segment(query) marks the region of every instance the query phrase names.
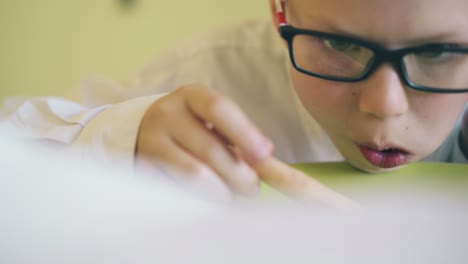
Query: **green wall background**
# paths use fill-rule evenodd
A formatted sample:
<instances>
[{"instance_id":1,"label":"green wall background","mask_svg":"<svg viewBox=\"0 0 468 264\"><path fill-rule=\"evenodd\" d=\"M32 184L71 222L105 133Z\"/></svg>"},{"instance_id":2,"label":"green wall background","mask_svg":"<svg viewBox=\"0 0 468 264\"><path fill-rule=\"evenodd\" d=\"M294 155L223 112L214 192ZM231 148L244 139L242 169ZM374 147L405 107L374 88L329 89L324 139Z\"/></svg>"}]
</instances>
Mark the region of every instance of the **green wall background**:
<instances>
[{"instance_id":1,"label":"green wall background","mask_svg":"<svg viewBox=\"0 0 468 264\"><path fill-rule=\"evenodd\" d=\"M162 50L195 33L250 17L269 17L268 0L135 0L133 4L124 9L119 0L0 0L0 99L9 96L38 96L43 95L68 96L80 85L83 79L93 75L97 75L116 80L124 80L129 78L146 64Z\"/></svg>"}]
</instances>

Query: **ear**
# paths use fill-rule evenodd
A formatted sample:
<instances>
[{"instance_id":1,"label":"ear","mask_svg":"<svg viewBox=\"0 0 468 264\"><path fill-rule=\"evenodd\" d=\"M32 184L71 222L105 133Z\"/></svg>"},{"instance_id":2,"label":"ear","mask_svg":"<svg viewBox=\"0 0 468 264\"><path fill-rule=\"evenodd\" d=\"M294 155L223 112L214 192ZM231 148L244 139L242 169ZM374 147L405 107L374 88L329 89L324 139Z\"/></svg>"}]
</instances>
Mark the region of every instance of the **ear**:
<instances>
[{"instance_id":1,"label":"ear","mask_svg":"<svg viewBox=\"0 0 468 264\"><path fill-rule=\"evenodd\" d=\"M278 19L277 15L276 0L269 0L271 16L273 25L276 28L278 25Z\"/></svg>"},{"instance_id":2,"label":"ear","mask_svg":"<svg viewBox=\"0 0 468 264\"><path fill-rule=\"evenodd\" d=\"M270 9L272 18L272 21L274 24L275 29L280 24L286 23L285 15L283 11L284 9L284 5L286 0L271 0L269 1L270 5ZM281 14L278 13L281 12Z\"/></svg>"},{"instance_id":3,"label":"ear","mask_svg":"<svg viewBox=\"0 0 468 264\"><path fill-rule=\"evenodd\" d=\"M277 29L280 21L279 21L277 5L277 0L269 0L271 16L273 25L274 28ZM281 38L282 41L285 46L287 46L287 42L283 39ZM281 0L281 2L284 2L286 0ZM278 31L278 35L279 37L279 33Z\"/></svg>"}]
</instances>

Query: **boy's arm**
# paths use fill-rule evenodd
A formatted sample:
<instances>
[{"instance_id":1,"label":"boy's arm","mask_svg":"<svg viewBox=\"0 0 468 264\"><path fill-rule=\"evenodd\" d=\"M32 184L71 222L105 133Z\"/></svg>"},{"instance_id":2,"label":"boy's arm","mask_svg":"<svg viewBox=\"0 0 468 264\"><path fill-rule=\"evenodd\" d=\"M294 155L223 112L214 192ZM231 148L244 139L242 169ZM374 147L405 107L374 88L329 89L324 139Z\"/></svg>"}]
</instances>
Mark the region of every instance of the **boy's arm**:
<instances>
[{"instance_id":1,"label":"boy's arm","mask_svg":"<svg viewBox=\"0 0 468 264\"><path fill-rule=\"evenodd\" d=\"M88 108L71 101L60 98L50 97L42 97L26 100L2 118L1 128L11 133L11 136L30 141L43 141L57 143L53 145L74 146L78 154L85 158L107 160L119 159L120 165L127 170L133 170L134 153L136 138L140 122L147 109L160 95L136 98L113 105L106 105L94 108Z\"/></svg>"}]
</instances>

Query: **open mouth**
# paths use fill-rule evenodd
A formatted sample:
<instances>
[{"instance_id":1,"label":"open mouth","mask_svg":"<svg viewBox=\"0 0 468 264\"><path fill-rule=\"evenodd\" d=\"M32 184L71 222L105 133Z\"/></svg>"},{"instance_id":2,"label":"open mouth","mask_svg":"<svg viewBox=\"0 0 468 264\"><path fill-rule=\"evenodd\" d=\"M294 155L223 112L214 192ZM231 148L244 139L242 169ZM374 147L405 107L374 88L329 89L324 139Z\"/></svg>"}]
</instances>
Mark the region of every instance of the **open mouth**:
<instances>
[{"instance_id":1,"label":"open mouth","mask_svg":"<svg viewBox=\"0 0 468 264\"><path fill-rule=\"evenodd\" d=\"M409 153L403 149L395 148L386 148L381 150L371 147L359 144L357 144L362 154L368 162L377 167L384 168L392 168L400 166L408 162L409 157Z\"/></svg>"}]
</instances>

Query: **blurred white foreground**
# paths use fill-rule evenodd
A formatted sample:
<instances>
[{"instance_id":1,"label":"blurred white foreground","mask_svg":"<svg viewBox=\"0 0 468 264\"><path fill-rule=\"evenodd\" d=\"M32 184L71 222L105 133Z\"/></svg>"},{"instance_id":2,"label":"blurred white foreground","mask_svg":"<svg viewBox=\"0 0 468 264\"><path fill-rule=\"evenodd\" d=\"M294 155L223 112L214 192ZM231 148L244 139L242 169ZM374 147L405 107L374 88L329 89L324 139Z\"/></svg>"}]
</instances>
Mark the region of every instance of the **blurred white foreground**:
<instances>
[{"instance_id":1,"label":"blurred white foreground","mask_svg":"<svg viewBox=\"0 0 468 264\"><path fill-rule=\"evenodd\" d=\"M368 199L381 201L380 205L359 212L341 213L303 208L286 203L244 202L227 206L209 203L175 189L164 183L148 177L120 174L118 168L103 168L66 158L61 151L52 151L24 145L11 139L10 135L3 135L0 139L1 158L0 166L0 264L45 263L63 264L82 263L334 263L468 263L468 208L466 196L450 197L450 193L442 200L420 194L402 196L398 199L377 197L376 192Z\"/></svg>"}]
</instances>

